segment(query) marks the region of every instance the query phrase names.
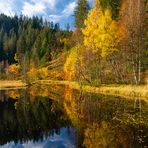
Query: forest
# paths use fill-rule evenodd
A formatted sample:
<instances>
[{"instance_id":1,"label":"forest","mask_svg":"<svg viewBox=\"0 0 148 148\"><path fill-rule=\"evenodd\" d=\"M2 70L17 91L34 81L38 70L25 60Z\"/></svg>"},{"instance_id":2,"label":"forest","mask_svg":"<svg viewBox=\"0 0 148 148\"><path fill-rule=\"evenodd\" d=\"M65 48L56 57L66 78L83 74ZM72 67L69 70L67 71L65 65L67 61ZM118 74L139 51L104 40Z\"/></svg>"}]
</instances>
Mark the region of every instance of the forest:
<instances>
[{"instance_id":1,"label":"forest","mask_svg":"<svg viewBox=\"0 0 148 148\"><path fill-rule=\"evenodd\" d=\"M75 18L75 26L73 30L70 30L70 26L68 23L65 28L60 29L60 24L47 21L40 17L35 16L31 18L22 15L18 16L16 15L11 17L0 13L0 80L22 80L29 83L39 80L59 80L76 81L80 83L95 85L106 84L136 84L136 85L148 83L148 14L148 4L147 0L95 0L92 8L90 8L87 0L78 0L77 5L73 13Z\"/></svg>"},{"instance_id":2,"label":"forest","mask_svg":"<svg viewBox=\"0 0 148 148\"><path fill-rule=\"evenodd\" d=\"M11 5L10 8L14 7L18 13L14 14L8 14L4 10L5 1L0 1L0 147L11 148L25 147L30 148L38 147L83 148L148 148L148 0L59 0L23 0L18 2L18 0L10 0ZM30 11L28 16L24 13L20 13L17 11L23 12L25 6ZM59 22L50 20L50 16L59 17ZM55 1L54 8L50 9ZM67 13L71 15L67 17Z\"/></svg>"}]
</instances>

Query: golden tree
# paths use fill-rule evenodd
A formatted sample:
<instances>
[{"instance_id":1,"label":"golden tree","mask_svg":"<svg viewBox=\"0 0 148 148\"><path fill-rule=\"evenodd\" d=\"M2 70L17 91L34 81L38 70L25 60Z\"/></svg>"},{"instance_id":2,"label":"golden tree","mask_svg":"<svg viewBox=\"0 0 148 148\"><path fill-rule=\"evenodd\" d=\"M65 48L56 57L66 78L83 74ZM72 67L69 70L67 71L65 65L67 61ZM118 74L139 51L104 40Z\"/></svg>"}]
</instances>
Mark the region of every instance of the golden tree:
<instances>
[{"instance_id":1,"label":"golden tree","mask_svg":"<svg viewBox=\"0 0 148 148\"><path fill-rule=\"evenodd\" d=\"M10 78L17 79L18 79L20 72L20 65L16 64L14 64L10 65L6 70L6 73L12 77Z\"/></svg>"},{"instance_id":2,"label":"golden tree","mask_svg":"<svg viewBox=\"0 0 148 148\"><path fill-rule=\"evenodd\" d=\"M99 53L100 56L104 57L118 50L117 48L118 42L119 44L120 39L117 33L118 29L118 23L112 19L111 13L109 9L106 10L104 14L103 13L100 7L100 5L98 1L96 1L93 8L90 12L87 19L85 21L85 29L82 30L84 35L84 44L87 48L92 50L96 53Z\"/></svg>"},{"instance_id":3,"label":"golden tree","mask_svg":"<svg viewBox=\"0 0 148 148\"><path fill-rule=\"evenodd\" d=\"M77 45L71 49L69 54L65 63L64 68L65 79L68 80L79 80L81 76L80 76L82 72L81 71L82 62L81 64L82 59L82 55L81 50L82 49L81 45L77 44L79 45Z\"/></svg>"}]
</instances>

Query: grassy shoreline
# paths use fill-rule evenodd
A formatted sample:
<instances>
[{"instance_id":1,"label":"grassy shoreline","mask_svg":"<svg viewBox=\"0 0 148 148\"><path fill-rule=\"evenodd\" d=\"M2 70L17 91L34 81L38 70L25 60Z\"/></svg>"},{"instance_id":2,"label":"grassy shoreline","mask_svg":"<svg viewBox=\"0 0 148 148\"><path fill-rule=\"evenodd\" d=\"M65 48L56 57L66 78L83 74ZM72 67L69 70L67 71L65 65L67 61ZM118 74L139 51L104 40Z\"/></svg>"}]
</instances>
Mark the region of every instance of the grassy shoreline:
<instances>
[{"instance_id":1,"label":"grassy shoreline","mask_svg":"<svg viewBox=\"0 0 148 148\"><path fill-rule=\"evenodd\" d=\"M110 85L101 85L98 87L86 85L83 85L82 89L84 90L82 91L94 93L99 93L107 95L122 96L120 97L130 98L135 97L140 98L144 98L148 100L148 86L146 85L134 86L136 85L117 85L119 84L115 85L114 84ZM43 80L40 80L35 83L42 84L56 84L67 85L73 89L75 89L79 90L80 88L79 84L77 83L79 82L62 81Z\"/></svg>"},{"instance_id":2,"label":"grassy shoreline","mask_svg":"<svg viewBox=\"0 0 148 148\"><path fill-rule=\"evenodd\" d=\"M129 98L135 97L140 98L144 98L148 100L148 85L142 85L138 86L132 85L102 85L98 87L86 85L83 85L82 89L86 92L99 93L107 95L111 95L124 97ZM32 85L37 84L53 84L66 85L72 88L72 89L76 89L79 90L80 88L78 82L63 81L45 80L40 80L33 82ZM27 86L27 84L26 84L20 80L16 81L0 81L0 90L9 89L14 89L23 88Z\"/></svg>"},{"instance_id":3,"label":"grassy shoreline","mask_svg":"<svg viewBox=\"0 0 148 148\"><path fill-rule=\"evenodd\" d=\"M11 89L12 89L24 88L28 85L20 80L0 80L0 90Z\"/></svg>"}]
</instances>

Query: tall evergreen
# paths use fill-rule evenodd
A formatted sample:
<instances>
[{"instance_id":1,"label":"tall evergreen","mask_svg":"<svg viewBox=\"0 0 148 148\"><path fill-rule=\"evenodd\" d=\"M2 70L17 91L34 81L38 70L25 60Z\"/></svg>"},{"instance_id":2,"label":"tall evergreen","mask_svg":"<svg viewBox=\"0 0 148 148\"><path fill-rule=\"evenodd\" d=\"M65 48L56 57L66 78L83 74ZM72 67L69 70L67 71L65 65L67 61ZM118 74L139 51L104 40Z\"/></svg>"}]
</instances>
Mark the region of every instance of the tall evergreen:
<instances>
[{"instance_id":1,"label":"tall evergreen","mask_svg":"<svg viewBox=\"0 0 148 148\"><path fill-rule=\"evenodd\" d=\"M32 65L36 67L37 68L45 65L48 61L52 60L51 53L51 52L56 54L63 49L64 50L65 45L60 41L68 37L71 32L69 30L65 35L65 30L61 30L59 23L55 24L52 22L43 21L43 19L38 17L29 18L23 15L19 16L10 17L3 14L0 14L0 72L5 71L1 69L5 69L10 66L8 65L18 64L22 71L23 76L31 66Z\"/></svg>"},{"instance_id":2,"label":"tall evergreen","mask_svg":"<svg viewBox=\"0 0 148 148\"><path fill-rule=\"evenodd\" d=\"M86 19L89 9L89 5L87 0L78 0L77 5L77 6L74 13L75 19L75 26L77 29L85 27L84 26L84 20Z\"/></svg>"},{"instance_id":3,"label":"tall evergreen","mask_svg":"<svg viewBox=\"0 0 148 148\"><path fill-rule=\"evenodd\" d=\"M113 19L117 19L119 15L120 8L121 4L121 0L99 0L102 7L103 12L105 12L106 9L110 9L112 13L112 17Z\"/></svg>"}]
</instances>

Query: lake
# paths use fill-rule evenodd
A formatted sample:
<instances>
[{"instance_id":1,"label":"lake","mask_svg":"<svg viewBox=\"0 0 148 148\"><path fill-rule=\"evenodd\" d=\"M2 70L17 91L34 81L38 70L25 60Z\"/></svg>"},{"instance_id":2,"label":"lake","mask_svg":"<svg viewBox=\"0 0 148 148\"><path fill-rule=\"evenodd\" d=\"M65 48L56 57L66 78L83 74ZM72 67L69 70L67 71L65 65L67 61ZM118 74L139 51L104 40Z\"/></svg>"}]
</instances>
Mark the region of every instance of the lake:
<instances>
[{"instance_id":1,"label":"lake","mask_svg":"<svg viewBox=\"0 0 148 148\"><path fill-rule=\"evenodd\" d=\"M12 89L0 91L0 147L3 148L84 148L148 148L148 101L145 101L141 98L124 98L84 92L71 89L67 86L59 85L37 85L22 89L14 90Z\"/></svg>"}]
</instances>

